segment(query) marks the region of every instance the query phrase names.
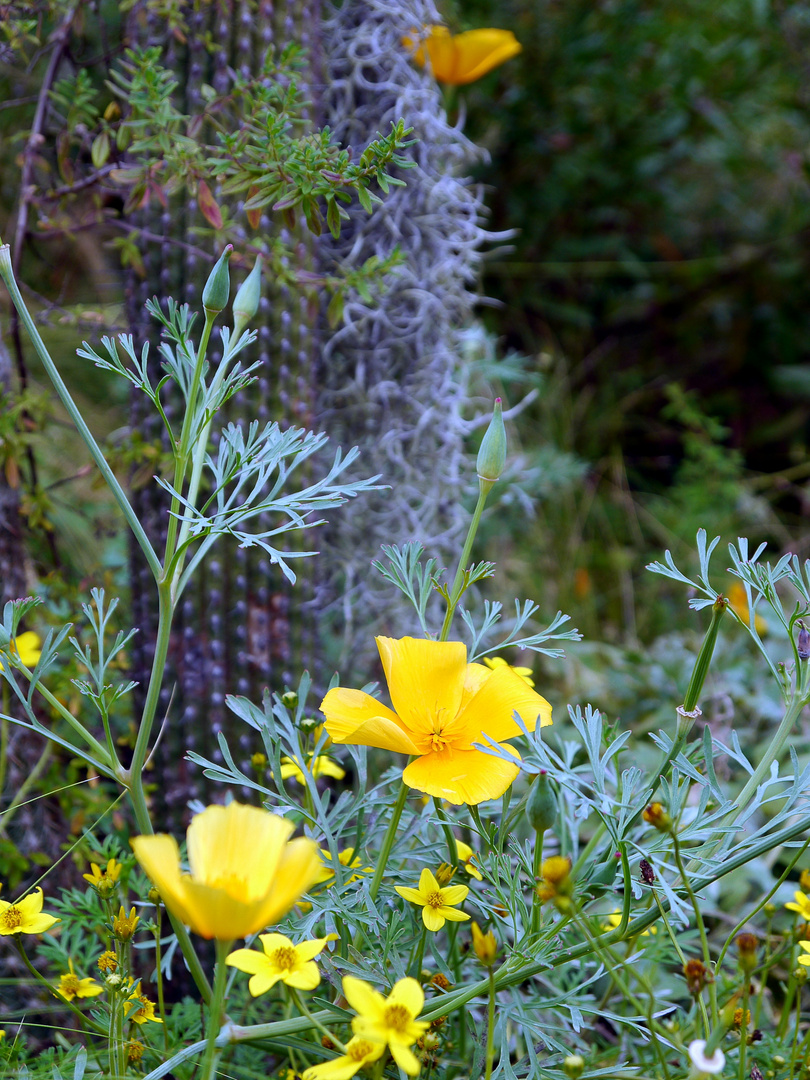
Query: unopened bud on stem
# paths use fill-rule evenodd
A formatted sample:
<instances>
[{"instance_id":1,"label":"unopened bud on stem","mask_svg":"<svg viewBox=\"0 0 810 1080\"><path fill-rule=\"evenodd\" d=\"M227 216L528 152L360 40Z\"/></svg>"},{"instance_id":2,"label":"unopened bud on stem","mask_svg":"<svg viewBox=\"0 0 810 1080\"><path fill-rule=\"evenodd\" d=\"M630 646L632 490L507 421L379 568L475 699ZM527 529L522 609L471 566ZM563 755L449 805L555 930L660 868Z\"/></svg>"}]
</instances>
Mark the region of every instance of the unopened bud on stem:
<instances>
[{"instance_id":1,"label":"unopened bud on stem","mask_svg":"<svg viewBox=\"0 0 810 1080\"><path fill-rule=\"evenodd\" d=\"M238 289L233 305L233 338L236 342L257 313L261 297L261 271L262 261L261 256L257 256L253 269Z\"/></svg>"},{"instance_id":2,"label":"unopened bud on stem","mask_svg":"<svg viewBox=\"0 0 810 1080\"><path fill-rule=\"evenodd\" d=\"M502 403L500 398L495 399L493 416L482 441L478 454L476 467L481 491L488 492L492 486L500 477L505 466L507 445L505 428L502 415Z\"/></svg>"},{"instance_id":3,"label":"unopened bud on stem","mask_svg":"<svg viewBox=\"0 0 810 1080\"><path fill-rule=\"evenodd\" d=\"M217 261L210 274L202 293L202 302L206 317L213 317L224 309L227 305L230 293L230 281L228 263L233 251L233 246L228 244Z\"/></svg>"}]
</instances>

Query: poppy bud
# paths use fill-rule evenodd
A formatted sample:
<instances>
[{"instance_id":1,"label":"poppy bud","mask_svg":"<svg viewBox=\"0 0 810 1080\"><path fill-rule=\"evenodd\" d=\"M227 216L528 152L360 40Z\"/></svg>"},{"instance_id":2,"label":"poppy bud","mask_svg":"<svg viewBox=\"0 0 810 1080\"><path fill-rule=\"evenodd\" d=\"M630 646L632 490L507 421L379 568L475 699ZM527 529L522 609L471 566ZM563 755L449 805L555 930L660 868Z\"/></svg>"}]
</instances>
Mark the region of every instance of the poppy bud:
<instances>
[{"instance_id":1,"label":"poppy bud","mask_svg":"<svg viewBox=\"0 0 810 1080\"><path fill-rule=\"evenodd\" d=\"M800 660L807 660L810 656L810 634L804 625L800 620L798 624L800 628L797 646L798 655Z\"/></svg>"},{"instance_id":2,"label":"poppy bud","mask_svg":"<svg viewBox=\"0 0 810 1080\"><path fill-rule=\"evenodd\" d=\"M233 305L233 337L237 341L247 326L257 313L261 297L261 272L262 258L258 256L250 273L238 289Z\"/></svg>"},{"instance_id":3,"label":"poppy bud","mask_svg":"<svg viewBox=\"0 0 810 1080\"><path fill-rule=\"evenodd\" d=\"M505 428L502 416L502 403L500 398L496 398L492 418L482 441L478 454L476 468L479 479L481 490L487 492L500 477L505 466L507 445Z\"/></svg>"},{"instance_id":4,"label":"poppy bud","mask_svg":"<svg viewBox=\"0 0 810 1080\"><path fill-rule=\"evenodd\" d=\"M539 833L550 829L557 819L558 807L556 797L549 782L548 773L544 770L540 770L533 783L528 796L526 807L526 816L533 829Z\"/></svg>"},{"instance_id":5,"label":"poppy bud","mask_svg":"<svg viewBox=\"0 0 810 1080\"><path fill-rule=\"evenodd\" d=\"M233 246L228 244L217 261L210 274L202 293L202 303L207 317L213 317L224 309L227 305L230 293L230 281L228 263L233 251Z\"/></svg>"}]
</instances>

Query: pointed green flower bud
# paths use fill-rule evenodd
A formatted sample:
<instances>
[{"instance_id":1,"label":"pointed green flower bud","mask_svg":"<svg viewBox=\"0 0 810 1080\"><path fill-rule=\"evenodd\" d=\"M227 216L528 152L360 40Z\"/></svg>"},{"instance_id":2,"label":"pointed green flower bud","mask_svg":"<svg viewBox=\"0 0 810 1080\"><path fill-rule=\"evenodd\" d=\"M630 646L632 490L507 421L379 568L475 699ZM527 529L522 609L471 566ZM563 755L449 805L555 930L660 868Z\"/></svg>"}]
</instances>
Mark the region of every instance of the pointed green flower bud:
<instances>
[{"instance_id":1,"label":"pointed green flower bud","mask_svg":"<svg viewBox=\"0 0 810 1080\"><path fill-rule=\"evenodd\" d=\"M553 826L557 818L558 809L557 798L551 787L546 770L541 770L537 775L530 790L526 806L526 816L533 829L537 832L544 832Z\"/></svg>"},{"instance_id":2,"label":"pointed green flower bud","mask_svg":"<svg viewBox=\"0 0 810 1080\"><path fill-rule=\"evenodd\" d=\"M682 708L687 714L695 710L710 665L718 634L720 621L730 603L720 594L712 607L712 615L710 625L695 664Z\"/></svg>"},{"instance_id":3,"label":"pointed green flower bud","mask_svg":"<svg viewBox=\"0 0 810 1080\"><path fill-rule=\"evenodd\" d=\"M228 263L233 251L233 246L228 244L217 261L210 274L202 293L202 302L207 317L214 316L223 310L227 305L230 293L230 283Z\"/></svg>"},{"instance_id":4,"label":"pointed green flower bud","mask_svg":"<svg viewBox=\"0 0 810 1080\"><path fill-rule=\"evenodd\" d=\"M261 297L261 272L262 260L260 254L256 259L253 269L238 289L233 305L233 315L234 321L233 338L236 342L257 313Z\"/></svg>"},{"instance_id":5,"label":"pointed green flower bud","mask_svg":"<svg viewBox=\"0 0 810 1080\"><path fill-rule=\"evenodd\" d=\"M502 416L502 405L501 398L496 398L494 405L493 417L485 434L479 450L476 467L481 490L487 492L500 477L505 466L507 445L505 428Z\"/></svg>"}]
</instances>

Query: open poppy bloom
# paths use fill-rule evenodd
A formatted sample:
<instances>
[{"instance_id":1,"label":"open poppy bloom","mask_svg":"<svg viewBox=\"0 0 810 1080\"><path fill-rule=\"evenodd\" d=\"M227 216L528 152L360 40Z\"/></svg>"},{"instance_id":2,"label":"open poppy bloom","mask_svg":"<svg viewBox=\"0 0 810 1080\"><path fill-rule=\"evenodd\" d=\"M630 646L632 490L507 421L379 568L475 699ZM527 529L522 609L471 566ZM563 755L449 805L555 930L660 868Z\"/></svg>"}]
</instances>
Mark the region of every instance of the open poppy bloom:
<instances>
[{"instance_id":1,"label":"open poppy bloom","mask_svg":"<svg viewBox=\"0 0 810 1080\"><path fill-rule=\"evenodd\" d=\"M441 642L407 637L399 640L382 637L376 639L395 712L364 692L338 687L329 691L320 706L326 718L326 729L334 742L377 747L414 756L402 775L406 785L455 804L474 804L500 797L518 774L518 765L474 749L473 743L484 743L484 735L497 744L522 733L513 716L517 712L528 731L551 723L551 706L506 664L492 670L479 663L468 664L466 646L460 642ZM507 746L516 763L520 755Z\"/></svg>"},{"instance_id":2,"label":"open poppy bloom","mask_svg":"<svg viewBox=\"0 0 810 1080\"><path fill-rule=\"evenodd\" d=\"M403 44L413 52L416 63L424 67L428 61L436 81L450 85L464 85L475 81L521 52L523 48L511 31L492 28L475 29L453 36L446 26L434 25L428 28L426 36L420 39L416 34L403 40Z\"/></svg>"},{"instance_id":3,"label":"open poppy bloom","mask_svg":"<svg viewBox=\"0 0 810 1080\"><path fill-rule=\"evenodd\" d=\"M233 802L226 807L213 805L193 817L186 836L190 874L181 873L179 848L173 837L166 835L138 836L130 841L139 862L157 888L166 907L201 936L227 941L247 936L281 919L299 898L318 879L322 866L317 844L309 838L289 839L295 824L265 810Z\"/></svg>"}]
</instances>

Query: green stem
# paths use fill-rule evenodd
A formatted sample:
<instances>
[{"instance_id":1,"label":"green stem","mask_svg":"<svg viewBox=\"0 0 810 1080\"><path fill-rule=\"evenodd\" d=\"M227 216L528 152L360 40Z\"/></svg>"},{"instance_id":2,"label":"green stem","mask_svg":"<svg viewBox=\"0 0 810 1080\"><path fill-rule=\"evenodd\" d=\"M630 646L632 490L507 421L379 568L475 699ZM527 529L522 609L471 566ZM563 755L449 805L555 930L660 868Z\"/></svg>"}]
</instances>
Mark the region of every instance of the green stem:
<instances>
[{"instance_id":1,"label":"green stem","mask_svg":"<svg viewBox=\"0 0 810 1080\"><path fill-rule=\"evenodd\" d=\"M745 971L742 998L742 1008L740 1028L740 1038L739 1057L738 1080L745 1080L746 1053L747 1049L748 1013L749 990L750 986L749 974ZM796 1046L796 1042L794 1041L793 1051L794 1057L791 1062L791 1076L793 1073L793 1063L795 1059ZM797 1018L797 1033L798 1031L798 1016Z\"/></svg>"},{"instance_id":2,"label":"green stem","mask_svg":"<svg viewBox=\"0 0 810 1080\"><path fill-rule=\"evenodd\" d=\"M168 1026L166 1022L162 968L162 951L161 946L162 924L162 904L159 899L156 905L155 955L157 992L159 1012L163 1022L164 1051L167 1057L169 1053L169 1045Z\"/></svg>"},{"instance_id":3,"label":"green stem","mask_svg":"<svg viewBox=\"0 0 810 1080\"><path fill-rule=\"evenodd\" d=\"M691 884L681 856L680 847L676 834L672 832L674 858L681 877L682 883L692 906L700 938L704 965L709 979L708 985L713 1027L718 1025L718 1015L715 982L713 976L713 968L707 934L699 903Z\"/></svg>"},{"instance_id":4,"label":"green stem","mask_svg":"<svg viewBox=\"0 0 810 1080\"><path fill-rule=\"evenodd\" d=\"M173 615L174 611L170 595L169 587L164 580L158 583L158 598L159 602L158 625L155 649L146 697L128 775L129 786L133 796L136 788L142 792L142 775L149 747L149 742L160 696L168 653Z\"/></svg>"},{"instance_id":5,"label":"green stem","mask_svg":"<svg viewBox=\"0 0 810 1080\"><path fill-rule=\"evenodd\" d=\"M478 500L462 551L454 580L449 595L447 610L439 639L446 642L457 604L463 592L464 572L471 553L473 542L478 528L488 492L482 483L479 488Z\"/></svg>"},{"instance_id":6,"label":"green stem","mask_svg":"<svg viewBox=\"0 0 810 1080\"><path fill-rule=\"evenodd\" d=\"M533 863L532 897L530 931L532 938L539 932L540 927L542 903L538 894L537 886L541 871L543 856L544 836L545 830L537 830L536 834Z\"/></svg>"},{"instance_id":7,"label":"green stem","mask_svg":"<svg viewBox=\"0 0 810 1080\"><path fill-rule=\"evenodd\" d=\"M448 860L451 868L456 868L458 864L458 852L455 837L439 798L434 796L433 799L434 807L446 840L448 851Z\"/></svg>"},{"instance_id":8,"label":"green stem","mask_svg":"<svg viewBox=\"0 0 810 1080\"><path fill-rule=\"evenodd\" d=\"M174 490L181 493L188 465L189 445L192 430L197 417L196 402L202 375L208 343L216 314L205 310L205 322L196 354L194 371L190 385L179 443L175 451L175 461ZM181 505L176 494L171 502L164 557L164 568L169 568L175 554L177 534L179 523L177 516Z\"/></svg>"},{"instance_id":9,"label":"green stem","mask_svg":"<svg viewBox=\"0 0 810 1080\"><path fill-rule=\"evenodd\" d=\"M496 989L494 975L492 966L488 970L489 995L488 1002L485 1080L490 1080L492 1072L494 1057L494 1037L495 1015L495 1005Z\"/></svg>"},{"instance_id":10,"label":"green stem","mask_svg":"<svg viewBox=\"0 0 810 1080\"><path fill-rule=\"evenodd\" d=\"M398 796L393 808L391 817L380 852L375 870L369 889L370 896L372 901L376 900L385 871L388 859L392 848L399 823L405 804L409 790L408 786L402 781Z\"/></svg>"},{"instance_id":11,"label":"green stem","mask_svg":"<svg viewBox=\"0 0 810 1080\"><path fill-rule=\"evenodd\" d=\"M68 1007L90 1030L104 1037L107 1033L106 1029L85 1014L69 1000L56 992L54 988L31 963L25 951L21 932L13 935L14 943L21 958L26 967L38 983L42 984L47 990L50 996L56 996L62 1005Z\"/></svg>"},{"instance_id":12,"label":"green stem","mask_svg":"<svg viewBox=\"0 0 810 1080\"><path fill-rule=\"evenodd\" d=\"M427 932L427 926L423 923L420 938L410 970L410 975L419 981L421 981L420 977L423 963Z\"/></svg>"},{"instance_id":13,"label":"green stem","mask_svg":"<svg viewBox=\"0 0 810 1080\"><path fill-rule=\"evenodd\" d=\"M287 985L287 989L293 1002L300 1013L309 1019L316 1030L320 1031L322 1035L327 1037L330 1041L342 1054L346 1054L346 1047L320 1020L316 1015L312 1013L306 1005L303 999L292 986Z\"/></svg>"},{"instance_id":14,"label":"green stem","mask_svg":"<svg viewBox=\"0 0 810 1080\"><path fill-rule=\"evenodd\" d=\"M156 580L161 576L161 565L148 537L124 492L72 398L36 327L23 299L15 279L11 262L9 244L3 244L0 248L0 276L4 281L19 315L30 337L35 349L65 408L76 426L94 461L109 487L138 543L142 550Z\"/></svg>"},{"instance_id":15,"label":"green stem","mask_svg":"<svg viewBox=\"0 0 810 1080\"><path fill-rule=\"evenodd\" d=\"M781 753L806 702L805 697L798 690L795 691L777 731L762 759L747 783L735 801L735 806L722 822L725 829L736 820L746 807L750 799L768 773L771 765Z\"/></svg>"},{"instance_id":16,"label":"green stem","mask_svg":"<svg viewBox=\"0 0 810 1080\"><path fill-rule=\"evenodd\" d=\"M223 1023L223 1012L227 974L226 959L233 942L216 940L216 957L214 987L209 1007L205 1054L199 1080L213 1080L221 1051L217 1044L217 1039Z\"/></svg>"},{"instance_id":17,"label":"green stem","mask_svg":"<svg viewBox=\"0 0 810 1080\"><path fill-rule=\"evenodd\" d=\"M5 833L14 815L21 805L24 805L27 794L36 783L50 758L51 752L51 743L47 741L39 758L31 771L26 777L12 800L0 816L0 832ZM0 786L0 794L2 791L2 786Z\"/></svg>"}]
</instances>

